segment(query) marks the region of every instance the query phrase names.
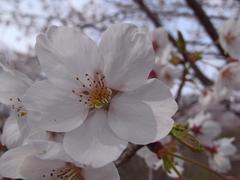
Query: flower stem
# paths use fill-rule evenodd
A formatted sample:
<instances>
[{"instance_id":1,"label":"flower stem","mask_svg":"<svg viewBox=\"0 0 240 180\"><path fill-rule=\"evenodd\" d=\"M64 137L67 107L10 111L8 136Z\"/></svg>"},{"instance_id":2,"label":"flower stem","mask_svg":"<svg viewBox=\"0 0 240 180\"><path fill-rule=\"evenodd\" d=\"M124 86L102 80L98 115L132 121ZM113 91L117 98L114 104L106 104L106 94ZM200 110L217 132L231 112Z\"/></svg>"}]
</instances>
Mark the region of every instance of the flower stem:
<instances>
[{"instance_id":1,"label":"flower stem","mask_svg":"<svg viewBox=\"0 0 240 180\"><path fill-rule=\"evenodd\" d=\"M205 165L199 162L189 158L175 154L169 153L169 155L171 155L179 159L181 159L185 161L193 164L204 169L218 177L220 178L218 179L225 180L227 179L222 175L215 171L211 169Z\"/></svg>"}]
</instances>

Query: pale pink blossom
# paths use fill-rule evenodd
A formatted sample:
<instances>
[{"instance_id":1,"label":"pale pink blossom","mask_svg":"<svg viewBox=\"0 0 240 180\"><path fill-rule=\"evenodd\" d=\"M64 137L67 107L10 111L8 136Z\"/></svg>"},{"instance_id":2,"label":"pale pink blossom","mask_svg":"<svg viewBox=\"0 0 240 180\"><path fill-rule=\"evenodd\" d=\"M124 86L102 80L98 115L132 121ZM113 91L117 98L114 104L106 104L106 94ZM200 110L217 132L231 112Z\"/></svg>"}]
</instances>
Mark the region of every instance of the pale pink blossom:
<instances>
[{"instance_id":1,"label":"pale pink blossom","mask_svg":"<svg viewBox=\"0 0 240 180\"><path fill-rule=\"evenodd\" d=\"M78 30L73 28L63 27L50 27L46 34L42 34L38 36L36 46L36 51L41 64L48 78L48 79L34 84L27 92L23 100L27 109L41 114L37 119L39 126L44 129L55 132L65 132L63 143L65 149L68 154L79 162L97 167L102 166L118 158L128 142L139 144L146 144L160 139L166 136L170 131L173 125L173 121L170 117L177 111L177 106L168 88L160 80L148 80L147 77L154 64L154 54L150 38L147 33L133 25L129 24L115 24L104 32L99 46Z\"/></svg>"},{"instance_id":2,"label":"pale pink blossom","mask_svg":"<svg viewBox=\"0 0 240 180\"><path fill-rule=\"evenodd\" d=\"M231 165L230 158L232 156L236 153L237 150L235 146L232 144L234 140L234 138L223 138L212 142L214 143L210 146L207 146L206 148L209 153L208 154L209 159L209 164L211 168L219 172L225 173L231 169Z\"/></svg>"},{"instance_id":3,"label":"pale pink blossom","mask_svg":"<svg viewBox=\"0 0 240 180\"><path fill-rule=\"evenodd\" d=\"M205 145L207 145L211 144L214 139L221 134L221 127L219 123L215 122L211 119L211 114L202 112L199 112L195 117L188 119L188 123L190 132L199 140L199 142Z\"/></svg>"},{"instance_id":4,"label":"pale pink blossom","mask_svg":"<svg viewBox=\"0 0 240 180\"><path fill-rule=\"evenodd\" d=\"M240 53L239 49L240 47L240 20L238 20L230 19L226 21L219 31L219 41L221 45L227 53L228 53L234 58L240 59Z\"/></svg>"}]
</instances>

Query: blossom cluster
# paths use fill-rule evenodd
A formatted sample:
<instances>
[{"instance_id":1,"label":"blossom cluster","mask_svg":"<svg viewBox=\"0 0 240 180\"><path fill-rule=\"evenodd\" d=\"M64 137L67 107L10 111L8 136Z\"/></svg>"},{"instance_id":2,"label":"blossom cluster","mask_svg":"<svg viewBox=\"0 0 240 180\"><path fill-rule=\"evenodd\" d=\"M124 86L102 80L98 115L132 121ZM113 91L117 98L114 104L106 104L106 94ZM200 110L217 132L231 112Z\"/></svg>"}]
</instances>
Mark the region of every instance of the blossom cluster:
<instances>
[{"instance_id":1,"label":"blossom cluster","mask_svg":"<svg viewBox=\"0 0 240 180\"><path fill-rule=\"evenodd\" d=\"M95 42L77 28L51 26L45 33L37 35L35 49L38 60L30 68L26 65L16 66L18 62L0 61L0 102L6 105L9 109L9 116L5 122L1 135L0 152L2 152L0 159L0 177L15 179L38 180L120 180L116 164L117 160L128 150L129 145L136 145L140 150L136 153L144 159L150 170L163 169L169 177L182 179L186 159L183 144L194 151L202 151L207 157L210 170L220 174L228 172L231 168L231 158L238 152L234 144L234 137L223 137L222 131L225 127L220 123L216 117L218 111L228 110L235 114L239 113L231 109L230 105L238 102L239 93L240 65L240 55L238 49L240 45L238 34L240 23L230 19L219 32L219 42L229 56L226 65L219 69L217 77L211 86L203 87L191 111L187 112L179 101L182 87L186 81L195 82L191 78L190 65L202 60L199 52L188 52L184 39L180 33L177 45L179 50L188 57L190 62L186 62L174 51L164 28L158 28L151 32L127 23L114 24L103 33L99 42ZM180 83L177 93L175 86ZM172 94L176 94L176 100Z\"/></svg>"},{"instance_id":2,"label":"blossom cluster","mask_svg":"<svg viewBox=\"0 0 240 180\"><path fill-rule=\"evenodd\" d=\"M158 79L147 79L155 63L155 53L149 33L131 24L115 24L103 33L100 43L98 45L76 28L51 26L45 34L38 35L35 48L42 70L46 74L33 81L25 74L12 68L7 64L2 63L3 70L0 74L0 101L10 107L10 115L4 125L1 143L8 149L0 158L0 173L4 178L39 179L92 180L96 179L115 180L120 179L117 170L113 163L118 158L129 143L145 145L161 139L169 133L173 126L172 117L177 109L177 105L168 87Z\"/></svg>"}]
</instances>

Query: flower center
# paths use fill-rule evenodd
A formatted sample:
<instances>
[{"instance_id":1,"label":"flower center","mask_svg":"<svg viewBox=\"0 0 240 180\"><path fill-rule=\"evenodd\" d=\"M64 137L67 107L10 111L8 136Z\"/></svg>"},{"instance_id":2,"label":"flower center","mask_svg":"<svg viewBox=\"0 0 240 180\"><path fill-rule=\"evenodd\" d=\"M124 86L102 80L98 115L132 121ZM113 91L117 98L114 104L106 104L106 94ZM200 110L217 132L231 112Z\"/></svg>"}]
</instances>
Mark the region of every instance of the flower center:
<instances>
[{"instance_id":1,"label":"flower center","mask_svg":"<svg viewBox=\"0 0 240 180\"><path fill-rule=\"evenodd\" d=\"M23 104L20 98L18 97L16 98L11 98L9 99L12 105L11 104L11 109L16 113L19 118L23 118L27 116L28 113L27 112L23 105Z\"/></svg>"},{"instance_id":2,"label":"flower center","mask_svg":"<svg viewBox=\"0 0 240 180\"><path fill-rule=\"evenodd\" d=\"M70 163L66 163L66 166L60 168L54 169L53 168L49 175L53 178L57 180L84 180L84 178L82 174L82 170L81 168L74 165ZM46 174L45 174L41 177L46 178L47 178Z\"/></svg>"},{"instance_id":3,"label":"flower center","mask_svg":"<svg viewBox=\"0 0 240 180\"><path fill-rule=\"evenodd\" d=\"M190 129L196 136L204 134L202 132L202 127L201 126L197 126L195 125Z\"/></svg>"},{"instance_id":4,"label":"flower center","mask_svg":"<svg viewBox=\"0 0 240 180\"><path fill-rule=\"evenodd\" d=\"M156 41L158 40L153 40L152 42L152 46L155 52L157 52L160 48L160 46L158 42Z\"/></svg>"},{"instance_id":5,"label":"flower center","mask_svg":"<svg viewBox=\"0 0 240 180\"><path fill-rule=\"evenodd\" d=\"M215 145L211 146L207 146L205 147L207 151L213 155L218 153L218 149L219 147Z\"/></svg>"},{"instance_id":6,"label":"flower center","mask_svg":"<svg viewBox=\"0 0 240 180\"><path fill-rule=\"evenodd\" d=\"M225 68L227 69L223 70L221 74L223 79L231 81L234 77L234 74L232 73L230 68Z\"/></svg>"},{"instance_id":7,"label":"flower center","mask_svg":"<svg viewBox=\"0 0 240 180\"><path fill-rule=\"evenodd\" d=\"M92 77L88 74L85 74L85 75L87 82L88 83L83 83L81 82L79 77L76 77L76 80L81 83L81 87L80 89L72 90L72 94L73 93L79 97L79 102L81 102L88 106L90 110L91 109L97 109L102 108L106 110L107 110L111 100L112 96L112 91L110 88L106 87L105 78L101 73L98 72L94 74L94 77Z\"/></svg>"}]
</instances>

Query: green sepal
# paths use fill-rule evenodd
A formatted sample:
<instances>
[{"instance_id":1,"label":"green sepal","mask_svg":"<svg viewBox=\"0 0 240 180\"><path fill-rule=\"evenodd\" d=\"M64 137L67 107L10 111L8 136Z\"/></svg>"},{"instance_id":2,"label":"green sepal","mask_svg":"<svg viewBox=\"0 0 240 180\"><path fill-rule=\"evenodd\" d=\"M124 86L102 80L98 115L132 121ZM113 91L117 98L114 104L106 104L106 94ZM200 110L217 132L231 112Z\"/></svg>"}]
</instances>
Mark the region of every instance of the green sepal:
<instances>
[{"instance_id":1,"label":"green sepal","mask_svg":"<svg viewBox=\"0 0 240 180\"><path fill-rule=\"evenodd\" d=\"M197 152L201 152L204 151L204 148L197 139L196 137L195 137L191 134L189 132L187 128L180 124L176 124L171 131L171 133L170 134L176 139L184 145L191 149L192 150Z\"/></svg>"},{"instance_id":2,"label":"green sepal","mask_svg":"<svg viewBox=\"0 0 240 180\"><path fill-rule=\"evenodd\" d=\"M173 157L169 155L165 155L167 156L162 157L164 170L169 173L170 173L171 170L173 166Z\"/></svg>"}]
</instances>

